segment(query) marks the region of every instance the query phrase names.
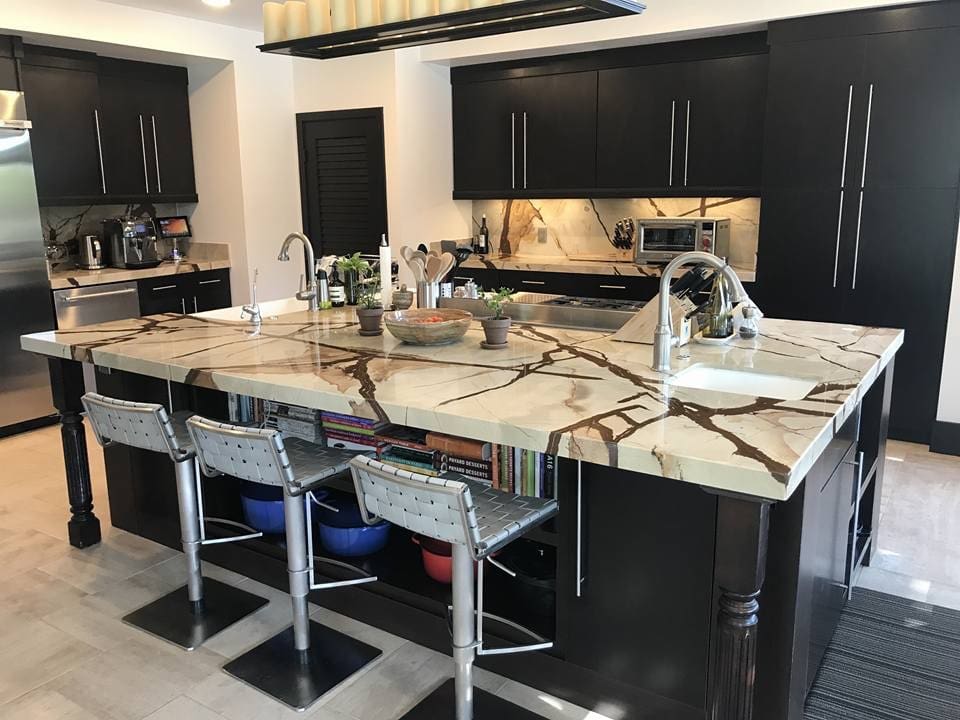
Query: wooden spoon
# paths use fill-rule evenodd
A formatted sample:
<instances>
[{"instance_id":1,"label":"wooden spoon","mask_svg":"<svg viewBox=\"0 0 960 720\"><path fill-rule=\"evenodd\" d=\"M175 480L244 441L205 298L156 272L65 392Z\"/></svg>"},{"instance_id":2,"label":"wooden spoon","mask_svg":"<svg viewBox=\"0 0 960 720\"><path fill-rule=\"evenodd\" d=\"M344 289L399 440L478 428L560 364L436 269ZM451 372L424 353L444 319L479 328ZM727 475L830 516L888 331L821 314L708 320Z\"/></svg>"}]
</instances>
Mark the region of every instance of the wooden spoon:
<instances>
[{"instance_id":1,"label":"wooden spoon","mask_svg":"<svg viewBox=\"0 0 960 720\"><path fill-rule=\"evenodd\" d=\"M439 278L439 274L443 266L444 262L440 257L431 254L426 258L426 267L425 265L427 282L432 283L437 282Z\"/></svg>"}]
</instances>

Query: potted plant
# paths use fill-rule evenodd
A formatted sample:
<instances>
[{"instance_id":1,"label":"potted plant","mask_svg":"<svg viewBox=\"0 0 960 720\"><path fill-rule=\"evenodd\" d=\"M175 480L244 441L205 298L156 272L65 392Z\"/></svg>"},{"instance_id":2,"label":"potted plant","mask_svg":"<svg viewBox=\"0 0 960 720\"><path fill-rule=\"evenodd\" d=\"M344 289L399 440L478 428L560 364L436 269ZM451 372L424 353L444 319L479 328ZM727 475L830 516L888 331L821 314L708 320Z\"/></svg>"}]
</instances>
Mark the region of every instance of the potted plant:
<instances>
[{"instance_id":1,"label":"potted plant","mask_svg":"<svg viewBox=\"0 0 960 720\"><path fill-rule=\"evenodd\" d=\"M363 286L358 298L358 305L356 312L360 326L359 333L363 335L378 335L383 333L381 322L384 311L379 295L379 281L370 281Z\"/></svg>"},{"instance_id":2,"label":"potted plant","mask_svg":"<svg viewBox=\"0 0 960 720\"><path fill-rule=\"evenodd\" d=\"M499 290L481 295L483 301L487 308L493 312L493 316L481 320L486 340L485 345L489 347L501 347L507 345L508 332L511 325L511 318L504 316L504 308L514 291L510 289L501 287Z\"/></svg>"},{"instance_id":3,"label":"potted plant","mask_svg":"<svg viewBox=\"0 0 960 720\"><path fill-rule=\"evenodd\" d=\"M358 251L351 256L340 257L336 262L337 267L341 274L344 285L347 305L357 305L361 289L360 286L362 282L370 273L370 263L361 257Z\"/></svg>"}]
</instances>

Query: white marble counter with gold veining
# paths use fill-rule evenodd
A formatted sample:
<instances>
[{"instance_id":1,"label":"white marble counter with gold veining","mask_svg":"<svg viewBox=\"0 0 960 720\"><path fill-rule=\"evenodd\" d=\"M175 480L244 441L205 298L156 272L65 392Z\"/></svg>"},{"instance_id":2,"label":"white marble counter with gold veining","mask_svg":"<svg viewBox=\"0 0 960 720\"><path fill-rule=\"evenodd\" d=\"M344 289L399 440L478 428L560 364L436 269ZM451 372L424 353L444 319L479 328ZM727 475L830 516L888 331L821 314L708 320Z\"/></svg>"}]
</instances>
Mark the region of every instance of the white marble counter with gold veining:
<instances>
[{"instance_id":1,"label":"white marble counter with gold veining","mask_svg":"<svg viewBox=\"0 0 960 720\"><path fill-rule=\"evenodd\" d=\"M486 351L478 347L483 332L477 323L458 344L428 348L403 345L391 336L359 337L352 310L330 310L314 313L300 311L265 320L257 334L247 323L192 316L161 315L22 337L25 350L200 386L373 418L535 450L775 500L788 499L843 422L902 345L903 333L897 330L763 319L759 338L715 346L692 344L674 353L675 372L698 363L814 379L817 385L802 400L790 401L666 385L666 376L651 370L651 346L615 342L605 333L517 324L512 328L508 350Z\"/></svg>"},{"instance_id":2,"label":"white marble counter with gold veining","mask_svg":"<svg viewBox=\"0 0 960 720\"><path fill-rule=\"evenodd\" d=\"M484 256L471 256L461 264L460 268L478 269L516 270L520 271L604 275L627 277L660 277L664 265L642 265L615 259L556 256L488 255ZM734 269L742 282L755 282L756 273L754 269L733 265Z\"/></svg>"}]
</instances>

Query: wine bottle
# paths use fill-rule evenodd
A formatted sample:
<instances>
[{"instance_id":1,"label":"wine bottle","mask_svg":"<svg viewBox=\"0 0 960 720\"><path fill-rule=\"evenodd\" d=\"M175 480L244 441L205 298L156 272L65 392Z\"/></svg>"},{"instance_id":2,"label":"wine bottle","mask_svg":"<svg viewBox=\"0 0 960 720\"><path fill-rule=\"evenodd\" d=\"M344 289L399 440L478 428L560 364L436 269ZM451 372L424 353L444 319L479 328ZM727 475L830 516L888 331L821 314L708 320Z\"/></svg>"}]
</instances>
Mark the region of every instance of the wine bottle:
<instances>
[{"instance_id":1,"label":"wine bottle","mask_svg":"<svg viewBox=\"0 0 960 720\"><path fill-rule=\"evenodd\" d=\"M477 254L487 254L489 251L489 231L487 225L486 215L484 214L482 218L481 226L478 233L477 240L477 246L476 250Z\"/></svg>"}]
</instances>

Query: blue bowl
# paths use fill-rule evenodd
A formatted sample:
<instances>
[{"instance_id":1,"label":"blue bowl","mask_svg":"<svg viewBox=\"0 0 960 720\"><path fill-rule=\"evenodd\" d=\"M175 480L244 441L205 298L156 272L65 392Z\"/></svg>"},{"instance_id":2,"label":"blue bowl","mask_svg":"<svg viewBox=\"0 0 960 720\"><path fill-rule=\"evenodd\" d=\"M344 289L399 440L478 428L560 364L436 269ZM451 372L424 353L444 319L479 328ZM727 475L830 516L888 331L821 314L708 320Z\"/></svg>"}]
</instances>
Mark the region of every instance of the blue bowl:
<instances>
[{"instance_id":1,"label":"blue bowl","mask_svg":"<svg viewBox=\"0 0 960 720\"><path fill-rule=\"evenodd\" d=\"M387 544L391 524L384 522L371 526L364 525L359 527L338 527L319 522L319 527L321 543L327 551L335 555L350 557L364 556L378 552Z\"/></svg>"},{"instance_id":2,"label":"blue bowl","mask_svg":"<svg viewBox=\"0 0 960 720\"><path fill-rule=\"evenodd\" d=\"M281 534L285 532L284 508L283 500L263 500L241 495L241 503L246 520L246 524L265 534Z\"/></svg>"}]
</instances>

